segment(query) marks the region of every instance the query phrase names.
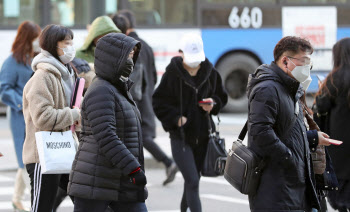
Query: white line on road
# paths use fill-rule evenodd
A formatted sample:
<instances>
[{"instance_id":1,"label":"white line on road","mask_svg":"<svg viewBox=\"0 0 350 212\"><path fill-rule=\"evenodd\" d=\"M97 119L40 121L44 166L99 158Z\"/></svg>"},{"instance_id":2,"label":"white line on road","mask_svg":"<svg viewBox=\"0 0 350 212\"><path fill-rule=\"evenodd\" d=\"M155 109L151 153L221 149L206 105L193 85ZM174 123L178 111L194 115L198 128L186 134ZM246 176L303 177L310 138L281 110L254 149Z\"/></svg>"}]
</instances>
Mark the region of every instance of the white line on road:
<instances>
[{"instance_id":1,"label":"white line on road","mask_svg":"<svg viewBox=\"0 0 350 212\"><path fill-rule=\"evenodd\" d=\"M5 201L7 202L1 201L0 202L0 210L9 210L13 209L13 207L11 201ZM72 201L68 198L66 198L60 205L59 207L63 207L65 208L69 207L73 208L74 207ZM25 201L21 202L23 203L25 207L29 207L30 205L30 201Z\"/></svg>"},{"instance_id":2,"label":"white line on road","mask_svg":"<svg viewBox=\"0 0 350 212\"><path fill-rule=\"evenodd\" d=\"M240 204L249 205L249 204L248 200L241 199L237 198L228 197L220 195L208 194L201 194L203 195L199 195L203 198L211 199L220 201L236 203Z\"/></svg>"},{"instance_id":3,"label":"white line on road","mask_svg":"<svg viewBox=\"0 0 350 212\"><path fill-rule=\"evenodd\" d=\"M200 181L202 182L211 183L219 184L224 185L231 185L223 178L218 178L206 177L202 177ZM183 178L181 173L179 171L176 175L177 178Z\"/></svg>"},{"instance_id":4,"label":"white line on road","mask_svg":"<svg viewBox=\"0 0 350 212\"><path fill-rule=\"evenodd\" d=\"M151 212L180 212L180 210L158 210L156 211L148 211Z\"/></svg>"},{"instance_id":5,"label":"white line on road","mask_svg":"<svg viewBox=\"0 0 350 212\"><path fill-rule=\"evenodd\" d=\"M14 192L14 188L13 186L11 187L0 187L0 195L12 195ZM29 194L29 189L26 189L25 192L25 194Z\"/></svg>"},{"instance_id":6,"label":"white line on road","mask_svg":"<svg viewBox=\"0 0 350 212\"><path fill-rule=\"evenodd\" d=\"M215 178L203 177L201 180L201 181L211 183L226 185L230 185L225 179L221 178Z\"/></svg>"},{"instance_id":7,"label":"white line on road","mask_svg":"<svg viewBox=\"0 0 350 212\"><path fill-rule=\"evenodd\" d=\"M9 177L4 176L0 176L0 182L14 182L14 179Z\"/></svg>"}]
</instances>

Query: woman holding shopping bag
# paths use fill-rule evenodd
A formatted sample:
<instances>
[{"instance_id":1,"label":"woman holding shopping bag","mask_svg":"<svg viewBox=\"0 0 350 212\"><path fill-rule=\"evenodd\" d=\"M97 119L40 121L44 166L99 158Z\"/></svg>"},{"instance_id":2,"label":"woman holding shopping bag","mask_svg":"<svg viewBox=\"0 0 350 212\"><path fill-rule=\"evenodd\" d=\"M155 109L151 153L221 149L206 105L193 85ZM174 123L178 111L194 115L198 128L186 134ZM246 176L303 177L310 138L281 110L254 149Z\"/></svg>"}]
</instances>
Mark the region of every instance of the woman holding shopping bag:
<instances>
[{"instance_id":1,"label":"woman holding shopping bag","mask_svg":"<svg viewBox=\"0 0 350 212\"><path fill-rule=\"evenodd\" d=\"M45 212L52 211L55 198L61 178L61 174L42 174L36 142L37 144L35 133L41 131L51 131L60 132L69 130L70 126L74 124L78 125L80 118L80 109L70 109L71 98L75 79L74 72L68 63L73 60L75 53L72 40L74 35L71 30L65 27L57 25L48 25L42 32L39 39L40 47L42 48L41 53L34 58L32 64L32 68L35 73L25 86L23 96L23 111L26 124L26 136L23 151L23 161L26 167L31 180L31 199L33 212Z\"/></svg>"},{"instance_id":2,"label":"woman holding shopping bag","mask_svg":"<svg viewBox=\"0 0 350 212\"><path fill-rule=\"evenodd\" d=\"M210 127L207 113L217 115L227 102L227 95L220 76L208 59L205 58L202 40L200 36L193 34L185 34L181 41L180 50L182 55L173 58L167 67L159 86L155 91L153 97L153 106L156 116L162 123L164 129L170 133L172 153L174 159L185 180L184 191L181 203L181 211L184 212L189 208L192 212L202 212L199 194L199 182L209 139L208 131ZM213 120L209 120L213 125Z\"/></svg>"},{"instance_id":3,"label":"woman holding shopping bag","mask_svg":"<svg viewBox=\"0 0 350 212\"><path fill-rule=\"evenodd\" d=\"M0 74L0 100L9 107L7 113L9 120L19 168L18 168L16 176L14 193L12 198L12 202L14 209L22 211L27 211L22 204L24 193L26 186L29 186L29 179L26 173L22 158L22 153L25 136L25 125L22 108L22 100L23 88L32 75L33 73L30 65L35 54L40 52L39 42L38 38L41 31L40 27L36 24L29 21L24 21L18 28L18 32L12 47L11 54L5 61L2 66Z\"/></svg>"}]
</instances>

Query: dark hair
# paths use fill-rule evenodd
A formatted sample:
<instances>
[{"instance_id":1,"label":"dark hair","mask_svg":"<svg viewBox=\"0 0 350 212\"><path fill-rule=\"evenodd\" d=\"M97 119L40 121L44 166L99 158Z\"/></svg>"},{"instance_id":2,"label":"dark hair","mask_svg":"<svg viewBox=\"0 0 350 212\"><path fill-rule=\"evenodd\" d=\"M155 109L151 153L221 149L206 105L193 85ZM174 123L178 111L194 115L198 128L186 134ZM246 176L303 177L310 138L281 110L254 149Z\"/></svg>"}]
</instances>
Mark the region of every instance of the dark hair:
<instances>
[{"instance_id":1,"label":"dark hair","mask_svg":"<svg viewBox=\"0 0 350 212\"><path fill-rule=\"evenodd\" d=\"M124 16L128 19L130 26L131 29L136 27L136 20L133 12L129 10L120 10L117 14L123 15Z\"/></svg>"},{"instance_id":2,"label":"dark hair","mask_svg":"<svg viewBox=\"0 0 350 212\"><path fill-rule=\"evenodd\" d=\"M119 14L115 14L112 18L113 21L116 26L120 29L123 34L126 34L126 32L130 27L130 23L128 19L123 15Z\"/></svg>"},{"instance_id":3,"label":"dark hair","mask_svg":"<svg viewBox=\"0 0 350 212\"><path fill-rule=\"evenodd\" d=\"M38 25L34 23L29 21L24 21L26 22L21 23L18 29L17 35L14 42L12 46L13 57L15 58L18 63L26 64L30 64L31 60L27 58L27 54L28 56L29 54L32 59L34 56L33 48L32 43L39 35L41 31L41 29Z\"/></svg>"},{"instance_id":4,"label":"dark hair","mask_svg":"<svg viewBox=\"0 0 350 212\"><path fill-rule=\"evenodd\" d=\"M69 39L73 39L73 32L68 28L60 25L56 25L52 24L45 27L40 36L40 47L45 50L47 51L57 59L59 60L59 57L57 51L57 43L64 40Z\"/></svg>"},{"instance_id":5,"label":"dark hair","mask_svg":"<svg viewBox=\"0 0 350 212\"><path fill-rule=\"evenodd\" d=\"M286 36L279 41L275 47L273 52L274 56L274 61L277 62L283 54L283 53L288 52L290 52L294 55L289 55L292 56L299 53L300 52L310 52L312 55L313 51L313 48L311 44L308 40L299 37L293 36Z\"/></svg>"},{"instance_id":6,"label":"dark hair","mask_svg":"<svg viewBox=\"0 0 350 212\"><path fill-rule=\"evenodd\" d=\"M349 101L350 99L350 90L348 93L349 88L350 74L350 38L343 38L334 45L332 50L333 56L333 68L324 81L318 91L316 95L317 96L324 94L326 91L330 96L331 94L329 90L330 86L334 88L337 93L340 89L348 92L347 96Z\"/></svg>"}]
</instances>

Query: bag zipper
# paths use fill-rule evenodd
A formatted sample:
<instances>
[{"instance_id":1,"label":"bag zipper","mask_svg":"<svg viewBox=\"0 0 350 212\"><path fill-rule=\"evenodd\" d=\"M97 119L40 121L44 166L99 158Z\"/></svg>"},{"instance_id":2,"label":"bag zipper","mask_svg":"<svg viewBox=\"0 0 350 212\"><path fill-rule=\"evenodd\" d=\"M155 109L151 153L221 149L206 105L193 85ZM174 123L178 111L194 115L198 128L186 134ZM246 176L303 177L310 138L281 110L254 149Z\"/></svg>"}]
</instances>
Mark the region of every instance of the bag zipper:
<instances>
[{"instance_id":1,"label":"bag zipper","mask_svg":"<svg viewBox=\"0 0 350 212\"><path fill-rule=\"evenodd\" d=\"M246 161L245 161L233 151L231 149L229 155L232 156L232 153L234 155L245 164L245 167L244 178L246 178L247 172L247 165Z\"/></svg>"}]
</instances>

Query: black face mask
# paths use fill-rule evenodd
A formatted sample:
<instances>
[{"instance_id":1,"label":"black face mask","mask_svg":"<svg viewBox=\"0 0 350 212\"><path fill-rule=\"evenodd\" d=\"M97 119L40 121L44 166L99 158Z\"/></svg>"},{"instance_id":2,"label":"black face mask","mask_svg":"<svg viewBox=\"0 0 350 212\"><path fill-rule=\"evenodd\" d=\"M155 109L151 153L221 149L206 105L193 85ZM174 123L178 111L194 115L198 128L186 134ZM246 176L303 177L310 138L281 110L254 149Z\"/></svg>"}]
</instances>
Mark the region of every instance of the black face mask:
<instances>
[{"instance_id":1,"label":"black face mask","mask_svg":"<svg viewBox=\"0 0 350 212\"><path fill-rule=\"evenodd\" d=\"M128 58L121 69L120 74L122 77L127 78L129 77L133 70L134 65L133 60L132 58Z\"/></svg>"}]
</instances>

